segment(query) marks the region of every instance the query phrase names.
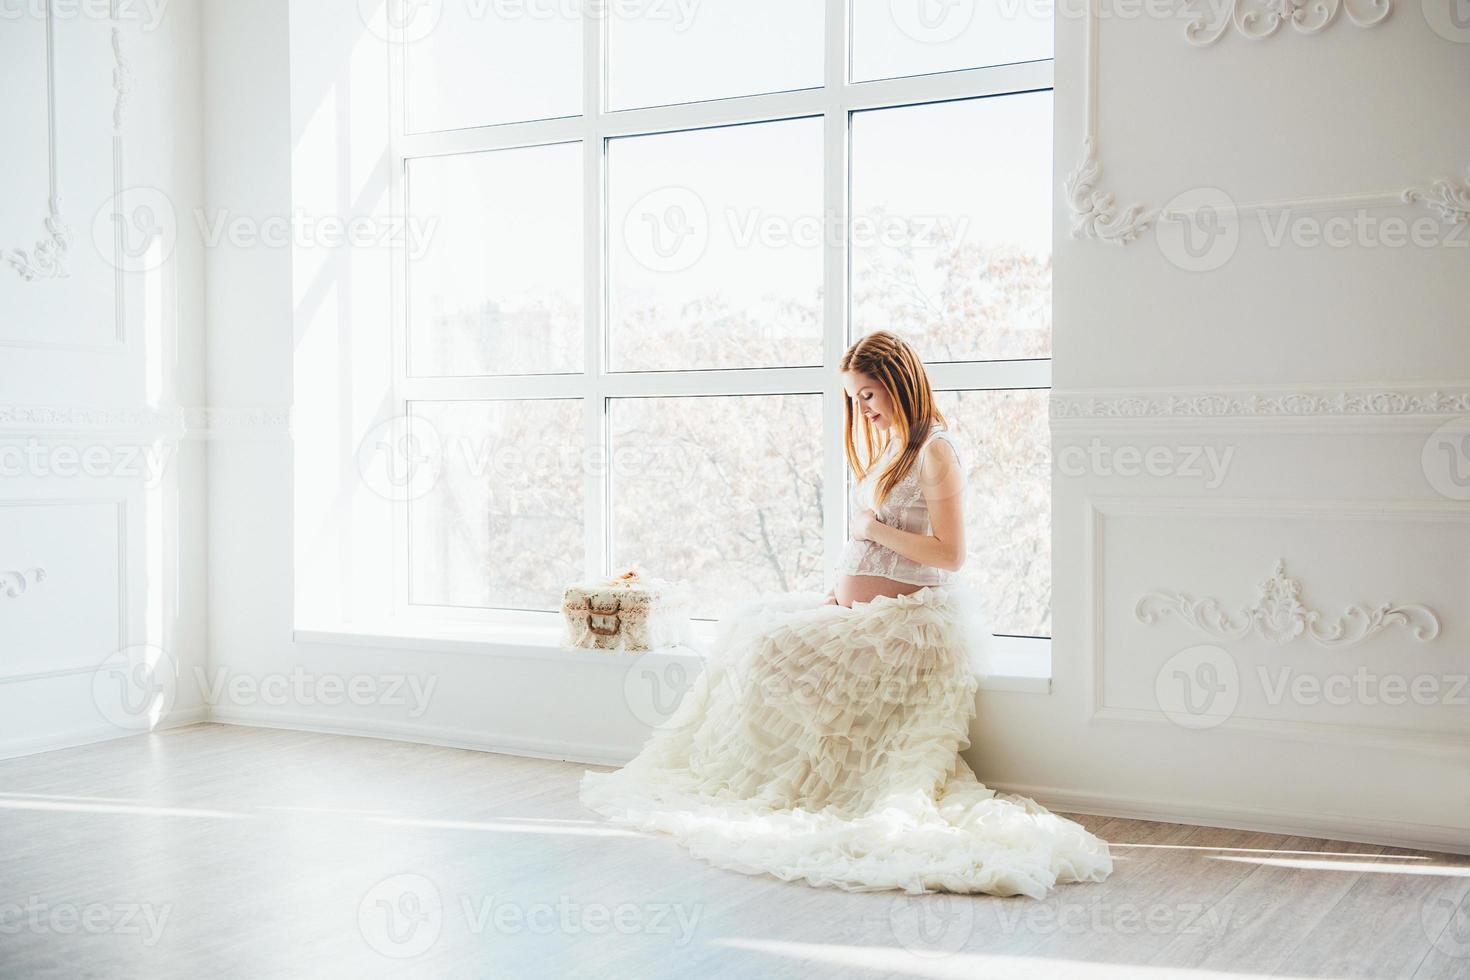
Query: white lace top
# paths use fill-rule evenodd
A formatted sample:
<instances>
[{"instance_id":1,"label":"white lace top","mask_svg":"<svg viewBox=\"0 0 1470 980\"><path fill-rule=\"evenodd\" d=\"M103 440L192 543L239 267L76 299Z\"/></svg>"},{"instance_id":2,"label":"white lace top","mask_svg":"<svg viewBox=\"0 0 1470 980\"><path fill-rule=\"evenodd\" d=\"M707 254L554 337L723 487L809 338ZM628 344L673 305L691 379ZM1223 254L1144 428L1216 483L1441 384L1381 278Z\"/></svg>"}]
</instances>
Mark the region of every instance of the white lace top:
<instances>
[{"instance_id":1,"label":"white lace top","mask_svg":"<svg viewBox=\"0 0 1470 980\"><path fill-rule=\"evenodd\" d=\"M920 564L876 542L849 539L836 569L838 575L866 575L881 576L909 584L934 585L949 582L955 573L948 570ZM918 481L922 455L902 480L892 488L877 513L881 523L908 532L922 534L932 533L928 506ZM874 494L877 480L887 463L898 452L897 440L893 440L871 467L867 475L853 489L850 519L854 521L865 510L874 508ZM924 445L936 438L944 438L959 453L952 434L936 422ZM967 480L961 456L961 480Z\"/></svg>"}]
</instances>

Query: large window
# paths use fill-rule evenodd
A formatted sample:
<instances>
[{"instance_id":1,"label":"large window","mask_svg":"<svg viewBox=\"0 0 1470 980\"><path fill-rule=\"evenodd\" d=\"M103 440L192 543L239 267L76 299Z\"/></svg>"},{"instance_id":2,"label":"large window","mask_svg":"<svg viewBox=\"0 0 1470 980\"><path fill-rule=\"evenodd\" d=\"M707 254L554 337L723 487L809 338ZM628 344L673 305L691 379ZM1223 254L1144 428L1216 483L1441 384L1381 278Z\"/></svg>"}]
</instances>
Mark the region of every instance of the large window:
<instances>
[{"instance_id":1,"label":"large window","mask_svg":"<svg viewBox=\"0 0 1470 980\"><path fill-rule=\"evenodd\" d=\"M447 1L403 6L396 15L393 181L396 205L425 236L395 264L395 397L416 438L439 455L434 485L404 501L394 539L402 612L490 620L551 614L566 584L632 563L693 586L698 617L714 618L759 592L822 589L847 535L842 386L835 363L851 341L877 328L896 330L918 347L966 453L968 559L961 574L984 593L995 632L1027 638L1050 635L1050 475L1047 410L1051 345L1051 22L1035 4L1004 10L923 0L701 0L700 4L532 1L509 5Z\"/></svg>"}]
</instances>

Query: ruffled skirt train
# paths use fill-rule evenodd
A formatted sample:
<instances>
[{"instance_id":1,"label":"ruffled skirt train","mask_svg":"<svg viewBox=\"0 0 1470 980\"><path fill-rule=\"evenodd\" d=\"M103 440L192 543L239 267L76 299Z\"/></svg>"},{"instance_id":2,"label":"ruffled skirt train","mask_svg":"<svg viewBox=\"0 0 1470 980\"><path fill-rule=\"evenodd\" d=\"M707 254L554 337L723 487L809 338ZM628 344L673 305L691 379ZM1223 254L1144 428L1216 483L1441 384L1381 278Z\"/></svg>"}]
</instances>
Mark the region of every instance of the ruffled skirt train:
<instances>
[{"instance_id":1,"label":"ruffled skirt train","mask_svg":"<svg viewBox=\"0 0 1470 980\"><path fill-rule=\"evenodd\" d=\"M959 752L968 746L979 673L984 673L990 636L977 617L977 596L964 585L943 585L847 607L824 604L819 593L769 595L743 605L720 621L704 667L667 723L657 729L634 760L618 771L584 773L579 791L583 805L623 825L671 834L696 856L722 868L856 891L893 889L1044 897L1056 883L1103 880L1113 870L1108 845L1078 823L1051 813L1027 797L994 792L980 783Z\"/></svg>"}]
</instances>

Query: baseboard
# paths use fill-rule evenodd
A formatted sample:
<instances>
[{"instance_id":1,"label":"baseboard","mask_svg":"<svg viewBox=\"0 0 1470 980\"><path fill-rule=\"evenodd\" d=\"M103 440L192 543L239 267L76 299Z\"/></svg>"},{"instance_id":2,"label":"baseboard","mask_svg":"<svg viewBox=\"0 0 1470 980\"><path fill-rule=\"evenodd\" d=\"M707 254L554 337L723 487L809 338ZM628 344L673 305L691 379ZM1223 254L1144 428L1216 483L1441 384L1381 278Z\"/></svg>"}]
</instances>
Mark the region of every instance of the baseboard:
<instances>
[{"instance_id":1,"label":"baseboard","mask_svg":"<svg viewBox=\"0 0 1470 980\"><path fill-rule=\"evenodd\" d=\"M209 722L248 727L257 727L394 740L599 766L621 766L636 754L637 747L623 748L553 739L533 738L474 729L462 729L406 722L366 722L307 714L218 708L209 715Z\"/></svg>"},{"instance_id":2,"label":"baseboard","mask_svg":"<svg viewBox=\"0 0 1470 980\"><path fill-rule=\"evenodd\" d=\"M1131 797L1032 785L985 782L997 791L1030 797L1047 808L1065 812L1281 834L1470 855L1470 828L1392 821L1319 813Z\"/></svg>"},{"instance_id":3,"label":"baseboard","mask_svg":"<svg viewBox=\"0 0 1470 980\"><path fill-rule=\"evenodd\" d=\"M18 739L0 740L0 759L13 758L137 736L148 732L125 730L109 723L96 726ZM208 720L208 708L203 705L171 711L163 715L150 732L196 724Z\"/></svg>"},{"instance_id":4,"label":"baseboard","mask_svg":"<svg viewBox=\"0 0 1470 980\"><path fill-rule=\"evenodd\" d=\"M1470 855L1470 829L1395 821L1373 820L1339 815L1140 798L1040 786L986 782L994 790L1031 797L1048 808L1068 812L1293 835ZM308 715L263 711L215 710L209 720L217 723L406 741L591 765L622 766L636 754L638 747L598 745L410 723L362 723Z\"/></svg>"}]
</instances>

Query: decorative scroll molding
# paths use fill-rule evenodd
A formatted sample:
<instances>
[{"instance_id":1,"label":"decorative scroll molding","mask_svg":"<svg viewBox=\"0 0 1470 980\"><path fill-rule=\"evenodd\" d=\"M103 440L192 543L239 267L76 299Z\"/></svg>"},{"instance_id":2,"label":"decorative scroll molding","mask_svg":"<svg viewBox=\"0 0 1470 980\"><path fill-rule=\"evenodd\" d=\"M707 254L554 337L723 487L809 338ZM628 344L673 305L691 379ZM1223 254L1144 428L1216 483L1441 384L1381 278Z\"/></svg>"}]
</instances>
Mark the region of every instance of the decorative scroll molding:
<instances>
[{"instance_id":1,"label":"decorative scroll molding","mask_svg":"<svg viewBox=\"0 0 1470 980\"><path fill-rule=\"evenodd\" d=\"M70 245L70 231L61 216L57 176L54 17L49 2L46 9L46 69L48 193L47 216L43 222L46 233L31 249L13 249L4 257L25 282L69 277L68 261ZM112 75L114 95L113 122L114 135L120 133L125 120L132 90L132 70L126 54L121 27L114 23L110 35L114 64ZM118 157L120 150L114 146L114 158Z\"/></svg>"},{"instance_id":2,"label":"decorative scroll molding","mask_svg":"<svg viewBox=\"0 0 1470 980\"><path fill-rule=\"evenodd\" d=\"M23 595L33 586L45 581L47 574L44 568L35 567L23 570L10 570L0 571L0 596L8 598L18 598Z\"/></svg>"},{"instance_id":3,"label":"decorative scroll molding","mask_svg":"<svg viewBox=\"0 0 1470 980\"><path fill-rule=\"evenodd\" d=\"M46 233L30 250L12 248L5 258L25 282L68 277L67 265L70 233L61 216L57 181L55 87L54 19L50 3L46 5L45 44L47 119L47 216L43 221Z\"/></svg>"},{"instance_id":4,"label":"decorative scroll molding","mask_svg":"<svg viewBox=\"0 0 1470 980\"><path fill-rule=\"evenodd\" d=\"M1194 46L1208 46L1219 40L1232 25L1244 37L1255 41L1274 35L1283 23L1289 23L1301 34L1317 34L1335 22L1340 9L1344 10L1349 21L1360 28L1368 28L1383 22L1392 11L1392 0L1364 0L1365 11L1359 12L1353 0L1231 0L1227 3L1199 2L1193 18L1185 29L1185 38Z\"/></svg>"},{"instance_id":5,"label":"decorative scroll molding","mask_svg":"<svg viewBox=\"0 0 1470 980\"><path fill-rule=\"evenodd\" d=\"M25 281L68 277L67 264L71 233L61 218L58 198L53 194L48 201L48 215L44 220L46 235L29 250L13 249L6 259Z\"/></svg>"},{"instance_id":6,"label":"decorative scroll molding","mask_svg":"<svg viewBox=\"0 0 1470 980\"><path fill-rule=\"evenodd\" d=\"M1174 615L1201 632L1222 639L1241 639L1254 632L1271 644L1285 644L1306 635L1322 646L1351 646L1393 626L1407 627L1417 641L1427 642L1438 636L1442 625L1437 615L1425 605L1385 603L1372 607L1362 604L1348 605L1336 621L1325 624L1323 612L1305 607L1300 598L1301 582L1286 575L1283 560L1276 561L1272 577L1260 583L1258 596L1252 605L1232 614L1224 610L1216 598L1196 598L1184 592L1156 592L1143 596L1135 606L1137 621L1150 626L1166 615Z\"/></svg>"},{"instance_id":7,"label":"decorative scroll molding","mask_svg":"<svg viewBox=\"0 0 1470 980\"><path fill-rule=\"evenodd\" d=\"M1054 394L1049 402L1052 420L1087 419L1175 419L1387 417L1425 417L1470 415L1470 389L1383 389L1351 390L1270 390L1243 392L1198 391Z\"/></svg>"},{"instance_id":8,"label":"decorative scroll molding","mask_svg":"<svg viewBox=\"0 0 1470 980\"><path fill-rule=\"evenodd\" d=\"M1158 214L1158 210L1135 204L1120 210L1112 193L1099 189L1101 166L1098 157L1095 138L1089 137L1084 140L1084 156L1078 167L1066 178L1065 191L1072 215L1072 230L1075 237L1092 238L1118 245L1130 243L1148 230Z\"/></svg>"},{"instance_id":9,"label":"decorative scroll molding","mask_svg":"<svg viewBox=\"0 0 1470 980\"><path fill-rule=\"evenodd\" d=\"M1138 203L1120 208L1113 193L1100 186L1103 167L1099 152L1098 111L1099 19L1096 0L1086 0L1084 88L1085 107L1081 158L1064 183L1073 236L1119 245L1133 243L1164 219L1188 217L1189 213ZM1371 27L1385 20L1393 8L1393 0L1226 0L1216 6L1204 1L1185 28L1186 39L1197 46L1211 45L1233 24L1245 37L1265 38L1289 20L1300 34L1318 33L1335 21L1340 10L1346 10L1348 19L1360 27ZM1455 181L1439 181L1427 189L1416 188L1276 201L1236 203L1236 214L1289 212L1296 209L1345 210L1402 206L1421 202L1452 223L1470 221L1470 187Z\"/></svg>"},{"instance_id":10,"label":"decorative scroll molding","mask_svg":"<svg viewBox=\"0 0 1470 980\"><path fill-rule=\"evenodd\" d=\"M1448 222L1458 224L1470 223L1470 168L1466 168L1466 180L1462 181L1452 178L1436 181L1427 188L1411 188L1403 192L1402 198L1405 203L1421 202L1437 212Z\"/></svg>"}]
</instances>

